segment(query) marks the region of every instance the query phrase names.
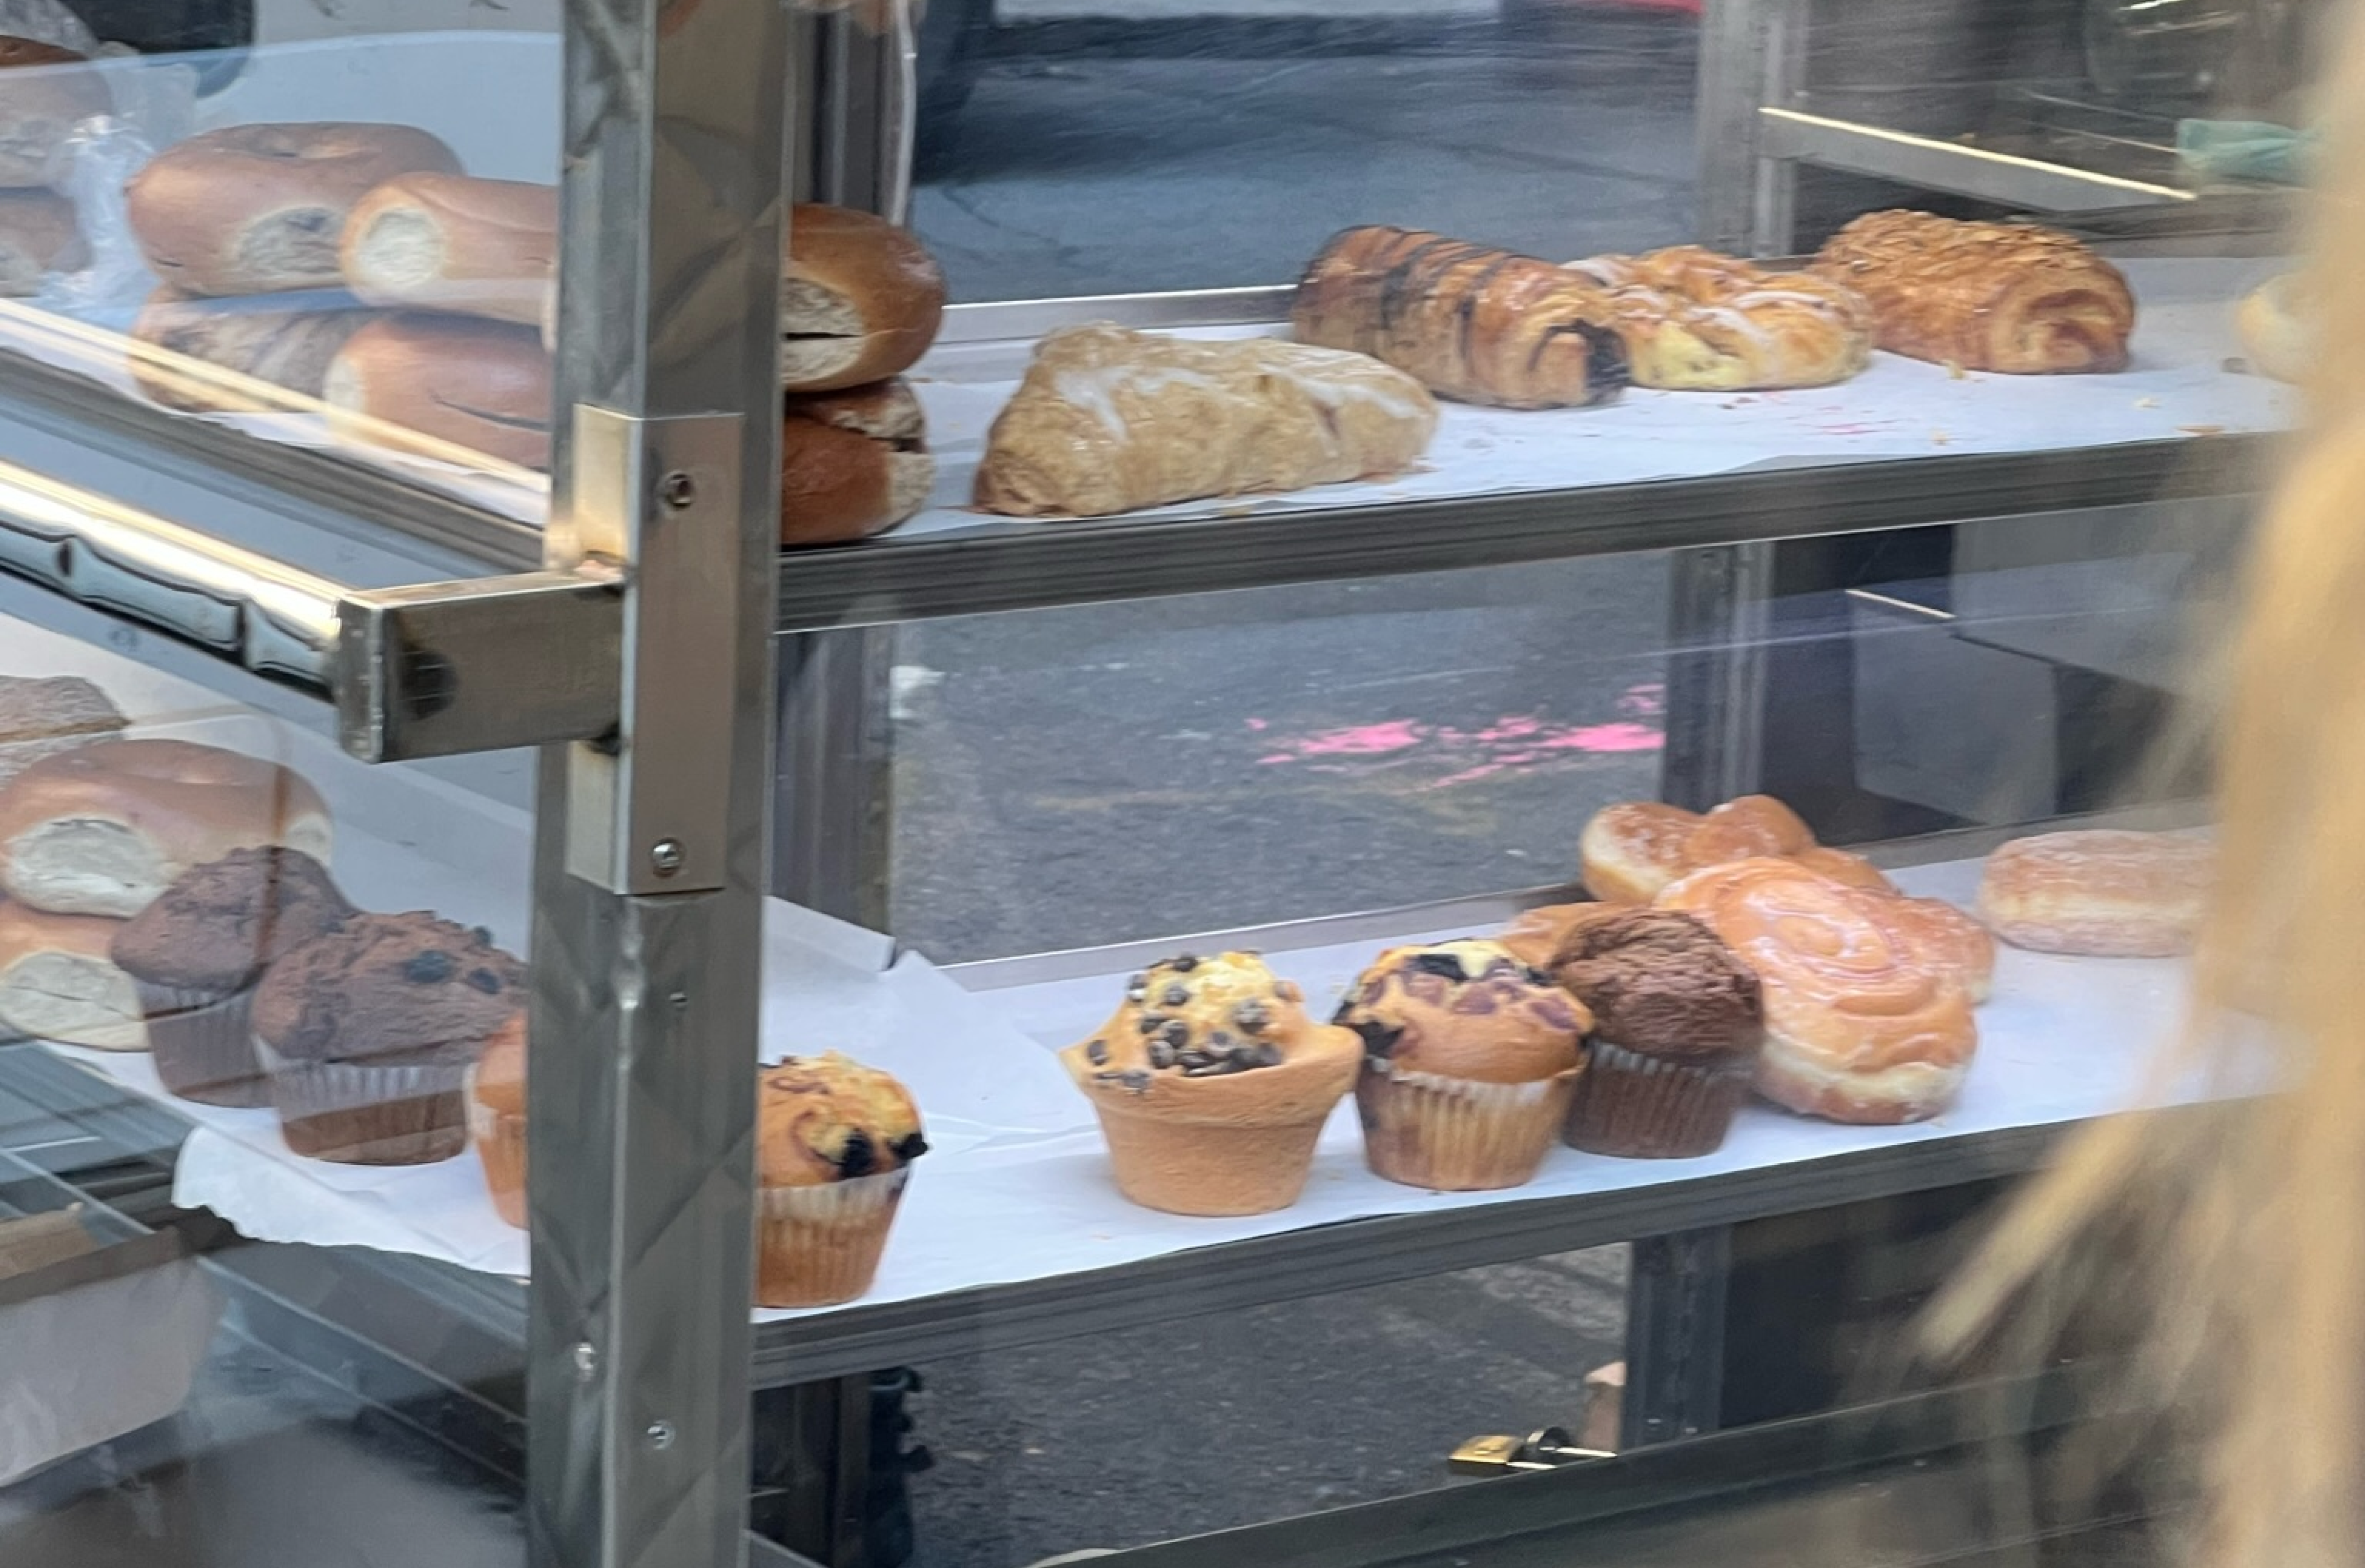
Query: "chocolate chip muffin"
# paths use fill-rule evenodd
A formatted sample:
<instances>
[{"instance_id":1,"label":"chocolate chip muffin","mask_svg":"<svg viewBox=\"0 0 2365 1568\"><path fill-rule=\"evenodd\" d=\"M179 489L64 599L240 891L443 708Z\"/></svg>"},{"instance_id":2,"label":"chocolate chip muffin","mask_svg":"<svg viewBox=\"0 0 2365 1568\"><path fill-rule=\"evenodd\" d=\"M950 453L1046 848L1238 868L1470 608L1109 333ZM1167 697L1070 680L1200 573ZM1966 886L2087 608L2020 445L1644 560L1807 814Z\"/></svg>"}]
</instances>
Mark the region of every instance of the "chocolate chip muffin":
<instances>
[{"instance_id":1,"label":"chocolate chip muffin","mask_svg":"<svg viewBox=\"0 0 2365 1568\"><path fill-rule=\"evenodd\" d=\"M1274 976L1255 954L1230 951L1205 958L1186 953L1131 977L1124 1002L1102 1029L1059 1054L1100 1118L1119 1191L1142 1206L1182 1215L1238 1216L1287 1207L1304 1188L1322 1124L1351 1082L1362 1051L1360 1040L1347 1029L1313 1024L1305 1014L1301 989Z\"/></svg>"},{"instance_id":2,"label":"chocolate chip muffin","mask_svg":"<svg viewBox=\"0 0 2365 1568\"><path fill-rule=\"evenodd\" d=\"M524 966L491 943L490 933L418 912L393 915L364 914L290 951L271 967L255 992L253 1014L258 1058L269 1074L284 1136L296 1153L339 1162L374 1165L426 1163L454 1157L465 1146L465 1083L483 1047L525 1006Z\"/></svg>"},{"instance_id":3,"label":"chocolate chip muffin","mask_svg":"<svg viewBox=\"0 0 2365 1568\"><path fill-rule=\"evenodd\" d=\"M1720 1148L1754 1076L1764 1036L1758 978L1706 925L1683 913L1635 908L1573 929L1556 955L1551 969L1555 980L1594 1014L1589 1065L1571 1108L1564 1137L1571 1146L1591 1153L1641 1158L1694 1158Z\"/></svg>"},{"instance_id":4,"label":"chocolate chip muffin","mask_svg":"<svg viewBox=\"0 0 2365 1568\"><path fill-rule=\"evenodd\" d=\"M356 913L318 860L296 849L266 846L241 849L182 874L159 898L118 929L110 956L133 981L144 1016L153 1065L165 1087L175 1095L213 1104L249 1107L271 1104L268 1080L255 1057L251 1009L255 986L268 966L294 947L341 926Z\"/></svg>"},{"instance_id":5,"label":"chocolate chip muffin","mask_svg":"<svg viewBox=\"0 0 2365 1568\"><path fill-rule=\"evenodd\" d=\"M1365 1059L1355 1089L1371 1170L1388 1180L1440 1191L1484 1191L1519 1186L1532 1178L1561 1129L1581 1074L1589 1013L1541 970L1520 962L1498 941L1466 938L1446 943L1389 948L1366 969L1332 1019L1362 1038Z\"/></svg>"},{"instance_id":6,"label":"chocolate chip muffin","mask_svg":"<svg viewBox=\"0 0 2365 1568\"><path fill-rule=\"evenodd\" d=\"M912 1164L927 1148L917 1107L908 1091L893 1077L834 1052L816 1058L790 1058L761 1073L757 1107L757 1305L808 1308L855 1300L871 1286Z\"/></svg>"}]
</instances>

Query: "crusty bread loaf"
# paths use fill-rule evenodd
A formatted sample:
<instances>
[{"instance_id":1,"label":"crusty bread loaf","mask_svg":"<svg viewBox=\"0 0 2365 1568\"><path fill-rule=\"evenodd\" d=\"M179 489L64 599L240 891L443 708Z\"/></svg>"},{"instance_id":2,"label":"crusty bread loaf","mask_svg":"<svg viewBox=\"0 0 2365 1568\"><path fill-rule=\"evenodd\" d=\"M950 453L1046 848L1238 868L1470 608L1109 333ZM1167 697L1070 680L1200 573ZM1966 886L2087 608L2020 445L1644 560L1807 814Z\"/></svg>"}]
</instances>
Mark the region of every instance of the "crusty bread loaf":
<instances>
[{"instance_id":1,"label":"crusty bread loaf","mask_svg":"<svg viewBox=\"0 0 2365 1568\"><path fill-rule=\"evenodd\" d=\"M427 131L399 125L325 122L234 126L193 136L159 154L126 185L127 217L151 267L162 280L194 294L223 296L341 286L340 243L350 210L368 191L401 174L426 171L457 174L460 164L449 147Z\"/></svg>"},{"instance_id":2,"label":"crusty bread loaf","mask_svg":"<svg viewBox=\"0 0 2365 1568\"><path fill-rule=\"evenodd\" d=\"M791 210L781 298L782 384L789 392L821 392L859 386L898 375L918 361L936 338L946 300L945 280L935 260L905 230L867 212L820 204L800 204Z\"/></svg>"},{"instance_id":3,"label":"crusty bread loaf","mask_svg":"<svg viewBox=\"0 0 2365 1568\"><path fill-rule=\"evenodd\" d=\"M50 185L63 174L60 155L66 139L81 120L112 113L112 96L101 74L76 51L23 38L0 35L0 71L6 71L5 88L0 88L0 188L23 189Z\"/></svg>"},{"instance_id":4,"label":"crusty bread loaf","mask_svg":"<svg viewBox=\"0 0 2365 1568\"><path fill-rule=\"evenodd\" d=\"M2124 276L2091 249L2069 235L2032 226L1961 221L1903 209L1866 214L1844 226L1825 243L1812 265L1815 272L1864 296L1875 311L1878 346L1890 352L1967 370L2022 374L2112 372L2125 367L2136 306Z\"/></svg>"},{"instance_id":5,"label":"crusty bread loaf","mask_svg":"<svg viewBox=\"0 0 2365 1568\"><path fill-rule=\"evenodd\" d=\"M345 282L360 298L375 305L454 312L539 328L555 286L558 204L555 186L438 173L400 175L373 189L353 207L344 228L341 254Z\"/></svg>"},{"instance_id":6,"label":"crusty bread loaf","mask_svg":"<svg viewBox=\"0 0 2365 1568\"><path fill-rule=\"evenodd\" d=\"M1631 380L1628 354L1607 295L1586 278L1550 263L1425 232L1365 226L1336 235L1313 260L1297 288L1291 319L1299 342L1368 354L1408 373L1434 393L1465 402L1519 408L1584 406L1617 398Z\"/></svg>"},{"instance_id":7,"label":"crusty bread loaf","mask_svg":"<svg viewBox=\"0 0 2365 1568\"><path fill-rule=\"evenodd\" d=\"M1415 379L1363 355L1265 338L1211 342L1171 338L1102 323L1064 329L1044 337L1017 391L994 421L975 482L976 505L1010 515L1105 515L1194 498L1278 491L1401 472L1425 451L1439 417L1434 404Z\"/></svg>"},{"instance_id":8,"label":"crusty bread loaf","mask_svg":"<svg viewBox=\"0 0 2365 1568\"><path fill-rule=\"evenodd\" d=\"M87 253L73 203L63 196L46 190L0 190L0 296L20 297L37 293L46 274L72 270L84 265ZM0 87L0 100L5 100L6 87Z\"/></svg>"},{"instance_id":9,"label":"crusty bread loaf","mask_svg":"<svg viewBox=\"0 0 2365 1568\"><path fill-rule=\"evenodd\" d=\"M252 411L286 409L290 400L272 396L275 388L308 399L320 397L332 356L373 315L344 296L306 297L300 308L290 295L221 300L191 297L166 285L153 292L132 326L129 366L141 389L160 405L183 411Z\"/></svg>"},{"instance_id":10,"label":"crusty bread loaf","mask_svg":"<svg viewBox=\"0 0 2365 1568\"><path fill-rule=\"evenodd\" d=\"M925 505L936 477L936 464L925 449L925 416L918 399L901 379L838 392L795 396L785 398L782 459L781 543L791 545L838 543L866 537L904 521Z\"/></svg>"},{"instance_id":11,"label":"crusty bread loaf","mask_svg":"<svg viewBox=\"0 0 2365 1568\"><path fill-rule=\"evenodd\" d=\"M548 466L553 396L551 359L533 329L465 318L405 313L374 320L351 335L330 364L322 394L332 429L346 439L467 463L476 455L533 468ZM406 441L402 433L429 438L428 442ZM434 452L432 443L448 443L449 451Z\"/></svg>"}]
</instances>

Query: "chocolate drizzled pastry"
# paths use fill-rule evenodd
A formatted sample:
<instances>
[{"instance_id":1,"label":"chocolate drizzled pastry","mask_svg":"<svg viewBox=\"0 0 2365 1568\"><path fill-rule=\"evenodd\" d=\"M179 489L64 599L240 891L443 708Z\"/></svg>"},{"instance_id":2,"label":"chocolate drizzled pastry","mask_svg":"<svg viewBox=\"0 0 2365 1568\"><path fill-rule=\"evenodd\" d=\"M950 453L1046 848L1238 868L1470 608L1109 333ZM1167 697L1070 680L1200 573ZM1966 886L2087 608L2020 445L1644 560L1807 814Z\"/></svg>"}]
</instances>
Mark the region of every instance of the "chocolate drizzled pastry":
<instances>
[{"instance_id":1,"label":"chocolate drizzled pastry","mask_svg":"<svg viewBox=\"0 0 2365 1568\"><path fill-rule=\"evenodd\" d=\"M418 913L363 915L296 948L271 967L256 994L254 1017L257 1033L281 1058L292 1060L371 1060L422 1055L472 1059L482 1043L525 1005L525 971L520 960L492 944L489 932Z\"/></svg>"},{"instance_id":2,"label":"chocolate drizzled pastry","mask_svg":"<svg viewBox=\"0 0 2365 1568\"><path fill-rule=\"evenodd\" d=\"M1568 991L1592 1010L1596 1036L1654 1057L1694 1061L1754 1054L1763 1033L1757 975L1703 924L1686 913L1636 908L1580 925L1571 932L1552 959L1552 974Z\"/></svg>"}]
</instances>

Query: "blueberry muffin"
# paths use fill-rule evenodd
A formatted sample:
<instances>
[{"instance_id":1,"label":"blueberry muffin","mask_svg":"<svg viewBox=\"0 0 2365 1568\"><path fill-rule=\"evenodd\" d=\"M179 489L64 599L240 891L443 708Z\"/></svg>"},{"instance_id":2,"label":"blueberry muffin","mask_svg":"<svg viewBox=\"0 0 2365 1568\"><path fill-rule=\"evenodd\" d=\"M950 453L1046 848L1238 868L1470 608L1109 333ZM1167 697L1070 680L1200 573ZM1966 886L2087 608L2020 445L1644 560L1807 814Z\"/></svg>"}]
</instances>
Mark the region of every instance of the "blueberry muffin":
<instances>
[{"instance_id":1,"label":"blueberry muffin","mask_svg":"<svg viewBox=\"0 0 2365 1568\"><path fill-rule=\"evenodd\" d=\"M110 955L133 981L143 1015L153 1064L167 1091L185 1098L220 1105L252 1107L270 1104L269 1082L254 1055L252 1019L253 991L269 964L306 942L340 927L356 913L318 860L297 849L265 846L241 849L182 874L161 896L116 931Z\"/></svg>"},{"instance_id":2,"label":"blueberry muffin","mask_svg":"<svg viewBox=\"0 0 2365 1568\"><path fill-rule=\"evenodd\" d=\"M927 1148L917 1107L908 1091L894 1077L834 1052L818 1058L791 1058L764 1070L758 1082L757 1304L772 1307L812 1307L840 1304L860 1296L872 1283L913 1161Z\"/></svg>"},{"instance_id":3,"label":"blueberry muffin","mask_svg":"<svg viewBox=\"0 0 2365 1568\"><path fill-rule=\"evenodd\" d=\"M1465 939L1387 949L1363 973L1332 1020L1362 1038L1365 1060L1355 1089L1371 1170L1388 1180L1440 1191L1484 1191L1519 1186L1532 1178L1560 1133L1581 1075L1590 1014L1542 971L1519 961L1497 940Z\"/></svg>"},{"instance_id":4,"label":"blueberry muffin","mask_svg":"<svg viewBox=\"0 0 2365 1568\"><path fill-rule=\"evenodd\" d=\"M1322 1124L1353 1081L1363 1047L1351 1031L1309 1021L1297 985L1276 978L1255 954L1228 951L1207 958L1184 954L1132 977L1123 1003L1101 1030L1060 1053L1063 1064L1093 1105L1107 1140L1115 1183L1129 1200L1147 1207L1182 1215L1237 1216L1286 1208L1304 1188Z\"/></svg>"},{"instance_id":5,"label":"blueberry muffin","mask_svg":"<svg viewBox=\"0 0 2365 1568\"><path fill-rule=\"evenodd\" d=\"M465 1081L486 1044L510 1024L525 1004L525 971L520 960L493 945L489 933L417 912L392 915L364 914L292 950L272 966L255 992L253 1016L258 1058L267 1071L286 1142L297 1154L349 1164L425 1164L456 1156L466 1143Z\"/></svg>"}]
</instances>

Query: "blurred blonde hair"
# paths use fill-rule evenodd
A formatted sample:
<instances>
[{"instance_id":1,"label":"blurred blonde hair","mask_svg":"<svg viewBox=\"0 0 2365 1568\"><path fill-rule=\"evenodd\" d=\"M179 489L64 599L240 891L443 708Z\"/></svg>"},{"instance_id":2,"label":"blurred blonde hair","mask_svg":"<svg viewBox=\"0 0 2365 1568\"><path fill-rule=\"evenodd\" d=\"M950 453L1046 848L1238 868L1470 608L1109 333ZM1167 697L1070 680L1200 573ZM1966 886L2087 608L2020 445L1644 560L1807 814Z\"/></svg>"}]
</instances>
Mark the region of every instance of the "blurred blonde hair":
<instances>
[{"instance_id":1,"label":"blurred blonde hair","mask_svg":"<svg viewBox=\"0 0 2365 1568\"><path fill-rule=\"evenodd\" d=\"M2365 32L2353 15L2340 17L2333 64L2317 99L2323 144L2300 297L2321 326L2305 427L2293 440L2256 542L2226 660L2217 723L2220 864L2211 913L2197 956L2190 1025L2162 1070L2161 1086L2203 1072L2229 1090L2264 1069L2289 1092L2223 1103L2209 1112L2128 1115L2089 1125L1935 1302L1919 1327L1922 1349L1943 1359L2026 1326L2063 1298L2140 1303L2143 1392L2174 1400L2197 1437L2203 1473L2191 1546L2203 1568L2350 1568L2365 1560Z\"/></svg>"}]
</instances>

